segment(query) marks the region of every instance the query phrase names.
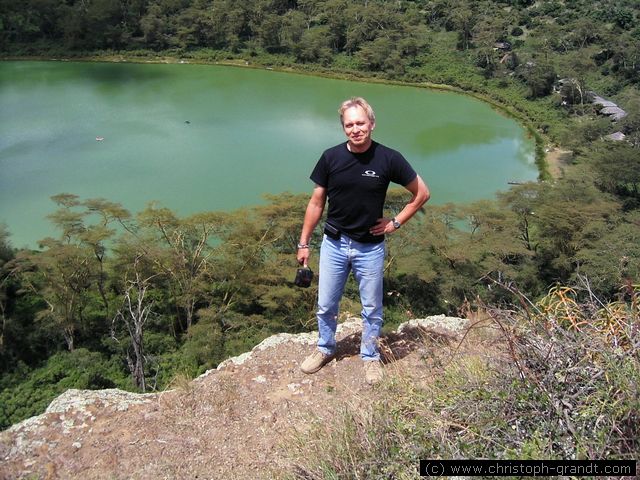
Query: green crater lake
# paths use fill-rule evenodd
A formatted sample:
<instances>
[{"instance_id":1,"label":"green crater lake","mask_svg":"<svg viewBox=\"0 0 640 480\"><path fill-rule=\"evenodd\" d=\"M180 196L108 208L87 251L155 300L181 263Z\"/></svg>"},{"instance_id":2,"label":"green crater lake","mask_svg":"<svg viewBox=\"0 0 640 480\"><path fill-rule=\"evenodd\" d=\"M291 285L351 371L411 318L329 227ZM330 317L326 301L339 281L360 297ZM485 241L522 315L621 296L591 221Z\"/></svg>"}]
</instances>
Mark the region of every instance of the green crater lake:
<instances>
[{"instance_id":1,"label":"green crater lake","mask_svg":"<svg viewBox=\"0 0 640 480\"><path fill-rule=\"evenodd\" d=\"M431 188L433 203L464 202L493 197L495 192L508 189L508 182L536 180L538 172L534 162L534 143L520 124L492 109L489 105L467 96L412 87L353 82L255 69L211 65L56 62L0 62L0 221L8 227L14 247L35 246L38 239L55 233L45 217L56 209L49 197L59 193L72 193L84 198L103 198L120 203L134 213L153 200L183 215L202 211L229 210L262 203L264 194L312 192L309 174L323 150L344 140L336 111L341 101L350 96L364 96L373 106L378 116L374 139L402 152Z\"/></svg>"}]
</instances>

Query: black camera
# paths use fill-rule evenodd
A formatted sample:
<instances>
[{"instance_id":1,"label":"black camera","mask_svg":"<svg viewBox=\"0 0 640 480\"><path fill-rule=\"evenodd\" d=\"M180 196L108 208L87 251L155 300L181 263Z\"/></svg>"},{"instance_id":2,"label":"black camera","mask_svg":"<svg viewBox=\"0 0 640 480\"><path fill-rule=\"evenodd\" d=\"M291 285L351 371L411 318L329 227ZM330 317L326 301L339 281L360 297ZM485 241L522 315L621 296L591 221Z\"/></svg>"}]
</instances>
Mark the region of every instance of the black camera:
<instances>
[{"instance_id":1,"label":"black camera","mask_svg":"<svg viewBox=\"0 0 640 480\"><path fill-rule=\"evenodd\" d=\"M298 286L304 288L308 288L311 284L313 277L313 271L307 267L297 268L296 276L294 282Z\"/></svg>"}]
</instances>

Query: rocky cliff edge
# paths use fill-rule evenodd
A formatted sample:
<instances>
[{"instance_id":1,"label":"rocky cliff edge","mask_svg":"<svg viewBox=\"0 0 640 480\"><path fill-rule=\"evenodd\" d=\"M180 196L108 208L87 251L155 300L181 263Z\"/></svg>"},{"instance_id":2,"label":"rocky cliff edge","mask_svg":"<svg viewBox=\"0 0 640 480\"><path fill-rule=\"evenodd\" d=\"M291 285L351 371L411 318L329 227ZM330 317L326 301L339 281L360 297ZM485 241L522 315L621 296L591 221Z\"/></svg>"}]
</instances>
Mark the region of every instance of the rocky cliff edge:
<instances>
[{"instance_id":1,"label":"rocky cliff edge","mask_svg":"<svg viewBox=\"0 0 640 480\"><path fill-rule=\"evenodd\" d=\"M279 334L266 339L247 353L227 360L194 380L177 383L173 389L161 393L136 394L115 389L92 391L69 390L53 401L44 414L26 420L0 433L0 479L138 479L271 478L288 465L281 454L292 434L303 434L310 415L327 415L332 406L369 400L376 389L365 384L359 352L361 325L359 319L350 318L338 327L338 350L336 358L315 375L306 375L299 371L299 364L314 348L318 332L299 334ZM417 376L426 375L434 350L450 344L464 332L467 320L441 315L408 322L382 339L385 367L388 372L411 372Z\"/></svg>"}]
</instances>

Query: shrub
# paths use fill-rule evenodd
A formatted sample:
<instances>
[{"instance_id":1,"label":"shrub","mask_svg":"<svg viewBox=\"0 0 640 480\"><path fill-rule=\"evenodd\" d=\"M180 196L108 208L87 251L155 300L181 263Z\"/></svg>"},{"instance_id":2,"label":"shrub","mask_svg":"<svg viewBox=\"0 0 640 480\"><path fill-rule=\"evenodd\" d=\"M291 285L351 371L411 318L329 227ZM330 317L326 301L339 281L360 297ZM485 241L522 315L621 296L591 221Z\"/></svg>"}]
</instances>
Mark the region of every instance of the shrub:
<instances>
[{"instance_id":1,"label":"shrub","mask_svg":"<svg viewBox=\"0 0 640 480\"><path fill-rule=\"evenodd\" d=\"M566 289L556 289L538 305L517 311L487 311L489 315L474 326L494 327L492 338L503 338L501 350L487 352L479 342L487 329L471 328L452 361L438 372L432 372L431 381L416 383L407 372L394 371L379 387L374 400L365 405L337 407L332 425L317 420L301 440L293 443L289 473L290 478L416 478L420 458L573 459L600 458L635 459L640 452L640 350L638 325L640 317L640 288L628 290L626 300L603 306L592 300L580 303L568 298ZM433 345L424 350L433 352Z\"/></svg>"},{"instance_id":2,"label":"shrub","mask_svg":"<svg viewBox=\"0 0 640 480\"><path fill-rule=\"evenodd\" d=\"M26 380L20 375L16 377L13 383L8 382L0 394L0 430L29 417L43 413L51 401L68 389L72 388L81 389L99 389L119 387L124 387L130 385L127 375L120 370L117 362L104 359L101 354L83 349L77 349L71 352L63 352L53 355L43 367L34 370L29 373Z\"/></svg>"}]
</instances>

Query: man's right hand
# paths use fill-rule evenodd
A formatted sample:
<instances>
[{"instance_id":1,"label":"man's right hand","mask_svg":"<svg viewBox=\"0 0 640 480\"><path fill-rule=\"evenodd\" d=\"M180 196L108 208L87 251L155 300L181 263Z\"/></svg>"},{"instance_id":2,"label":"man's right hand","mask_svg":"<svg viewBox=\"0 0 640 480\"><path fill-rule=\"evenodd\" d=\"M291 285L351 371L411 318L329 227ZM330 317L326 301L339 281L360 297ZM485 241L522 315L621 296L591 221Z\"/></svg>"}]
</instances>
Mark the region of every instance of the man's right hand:
<instances>
[{"instance_id":1,"label":"man's right hand","mask_svg":"<svg viewBox=\"0 0 640 480\"><path fill-rule=\"evenodd\" d=\"M310 255L310 250L307 246L307 248L298 248L297 253L297 260L299 264L305 267L309 266L308 265L308 259Z\"/></svg>"},{"instance_id":2,"label":"man's right hand","mask_svg":"<svg viewBox=\"0 0 640 480\"><path fill-rule=\"evenodd\" d=\"M310 254L309 243L311 241L312 233L322 216L327 198L327 189L316 184L306 209L300 240L298 247L302 246L306 248L297 248L297 262L307 268Z\"/></svg>"}]
</instances>

